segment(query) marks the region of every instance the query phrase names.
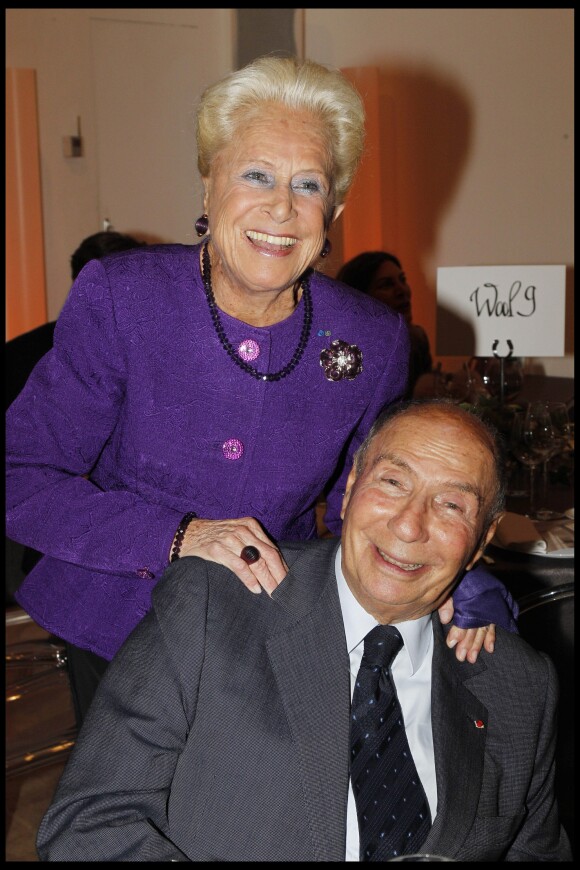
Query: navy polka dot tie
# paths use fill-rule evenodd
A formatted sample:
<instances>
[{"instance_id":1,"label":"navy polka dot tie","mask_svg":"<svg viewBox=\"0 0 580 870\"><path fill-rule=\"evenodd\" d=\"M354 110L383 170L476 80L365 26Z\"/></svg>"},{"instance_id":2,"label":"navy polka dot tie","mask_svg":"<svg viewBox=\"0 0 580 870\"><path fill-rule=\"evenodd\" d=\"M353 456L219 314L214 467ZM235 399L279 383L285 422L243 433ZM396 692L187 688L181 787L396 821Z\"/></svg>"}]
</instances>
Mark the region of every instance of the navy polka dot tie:
<instances>
[{"instance_id":1,"label":"navy polka dot tie","mask_svg":"<svg viewBox=\"0 0 580 870\"><path fill-rule=\"evenodd\" d=\"M418 851L426 838L431 824L429 806L409 748L402 713L390 671L390 665L404 643L396 627L378 625L365 637L364 652L354 689L351 714L351 780L357 808L360 837L360 861L384 861L402 854Z\"/></svg>"}]
</instances>

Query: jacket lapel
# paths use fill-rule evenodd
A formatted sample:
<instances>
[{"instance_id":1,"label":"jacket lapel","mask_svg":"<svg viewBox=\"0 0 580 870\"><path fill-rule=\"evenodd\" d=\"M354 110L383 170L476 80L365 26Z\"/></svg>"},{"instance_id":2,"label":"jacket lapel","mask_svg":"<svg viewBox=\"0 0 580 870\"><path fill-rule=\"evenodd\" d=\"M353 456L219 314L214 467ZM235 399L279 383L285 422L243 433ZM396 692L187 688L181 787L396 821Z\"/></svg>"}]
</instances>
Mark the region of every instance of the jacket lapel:
<instances>
[{"instance_id":1,"label":"jacket lapel","mask_svg":"<svg viewBox=\"0 0 580 870\"><path fill-rule=\"evenodd\" d=\"M345 861L346 814L349 768L349 717L350 695L349 663L343 624L334 571L334 554L339 542L332 542L332 546L319 547L308 552L293 565L289 576L273 597L296 618L290 626L270 638L267 643L268 652L297 751L308 819L312 835L315 861Z\"/></svg>"},{"instance_id":2,"label":"jacket lapel","mask_svg":"<svg viewBox=\"0 0 580 870\"><path fill-rule=\"evenodd\" d=\"M480 796L488 720L487 708L468 690L469 680L487 668L480 658L475 664L457 661L454 650L447 648L439 619L433 615L434 643L432 674L432 722L437 784L438 806L435 821L421 851L455 857L473 824Z\"/></svg>"},{"instance_id":3,"label":"jacket lapel","mask_svg":"<svg viewBox=\"0 0 580 870\"><path fill-rule=\"evenodd\" d=\"M348 654L334 571L334 555L339 542L319 542L316 547L306 551L293 565L285 582L273 593L273 597L292 617L291 624L274 635L267 641L267 649L298 755L308 817L313 840L315 860L345 861L346 813L349 776L349 737L350 683ZM473 824L480 796L488 718L487 709L468 688L469 680L487 668L480 658L476 664L457 662L454 650L447 649L443 630L436 614L433 618L434 646L432 672L432 721L438 800L437 816L421 851L454 857L459 851Z\"/></svg>"}]
</instances>

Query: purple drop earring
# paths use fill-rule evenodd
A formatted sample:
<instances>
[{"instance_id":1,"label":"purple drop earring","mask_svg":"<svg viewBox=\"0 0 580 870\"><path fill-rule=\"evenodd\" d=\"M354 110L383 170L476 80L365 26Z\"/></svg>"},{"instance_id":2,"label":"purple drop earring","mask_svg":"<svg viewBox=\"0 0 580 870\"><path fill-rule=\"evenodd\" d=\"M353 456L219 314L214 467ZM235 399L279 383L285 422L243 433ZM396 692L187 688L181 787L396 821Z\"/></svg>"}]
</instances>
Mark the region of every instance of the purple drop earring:
<instances>
[{"instance_id":1,"label":"purple drop earring","mask_svg":"<svg viewBox=\"0 0 580 870\"><path fill-rule=\"evenodd\" d=\"M323 259L324 258L331 252L332 246L330 240L326 238L320 255Z\"/></svg>"},{"instance_id":2,"label":"purple drop earring","mask_svg":"<svg viewBox=\"0 0 580 870\"><path fill-rule=\"evenodd\" d=\"M195 223L195 227L198 237L201 237L207 234L208 230L208 215L204 213L201 217L197 219Z\"/></svg>"}]
</instances>

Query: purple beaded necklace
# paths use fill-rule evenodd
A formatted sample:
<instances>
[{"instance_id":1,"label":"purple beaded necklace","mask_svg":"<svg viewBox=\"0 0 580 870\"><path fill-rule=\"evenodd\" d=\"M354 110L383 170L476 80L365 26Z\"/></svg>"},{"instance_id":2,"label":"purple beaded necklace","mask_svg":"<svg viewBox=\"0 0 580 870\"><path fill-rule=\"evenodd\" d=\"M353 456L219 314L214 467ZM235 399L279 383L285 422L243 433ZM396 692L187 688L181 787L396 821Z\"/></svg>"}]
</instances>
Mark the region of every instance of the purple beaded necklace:
<instances>
[{"instance_id":1,"label":"purple beaded necklace","mask_svg":"<svg viewBox=\"0 0 580 870\"><path fill-rule=\"evenodd\" d=\"M211 283L211 265L207 241L202 251L202 277L205 291L214 327L222 346L234 363L257 380L269 382L280 380L289 374L298 364L306 348L312 324L312 300L308 274L303 278L302 283L304 306L304 322L297 347L289 363L279 371L271 374L260 372L240 357L227 338L220 318Z\"/></svg>"}]
</instances>

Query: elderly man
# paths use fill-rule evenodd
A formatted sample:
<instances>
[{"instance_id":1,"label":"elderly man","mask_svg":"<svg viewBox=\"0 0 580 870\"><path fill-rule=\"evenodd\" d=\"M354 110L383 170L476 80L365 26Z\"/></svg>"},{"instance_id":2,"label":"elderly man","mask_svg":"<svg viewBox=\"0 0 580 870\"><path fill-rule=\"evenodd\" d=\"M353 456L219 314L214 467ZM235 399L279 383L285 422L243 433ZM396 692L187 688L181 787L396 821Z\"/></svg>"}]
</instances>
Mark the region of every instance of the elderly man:
<instances>
[{"instance_id":1,"label":"elderly man","mask_svg":"<svg viewBox=\"0 0 580 870\"><path fill-rule=\"evenodd\" d=\"M550 661L515 635L498 628L494 653L483 651L475 664L455 659L436 611L464 570L474 565L495 530L503 509L501 458L493 435L479 419L454 405L432 402L404 404L380 417L357 456L343 500L343 538L282 546L290 573L271 595L252 595L225 567L190 556L175 563L155 590L153 610L135 630L108 669L38 835L40 860L163 861L307 861L384 860L408 852L434 852L460 861L571 861L569 845L559 823L554 797L556 675Z\"/></svg>"}]
</instances>

